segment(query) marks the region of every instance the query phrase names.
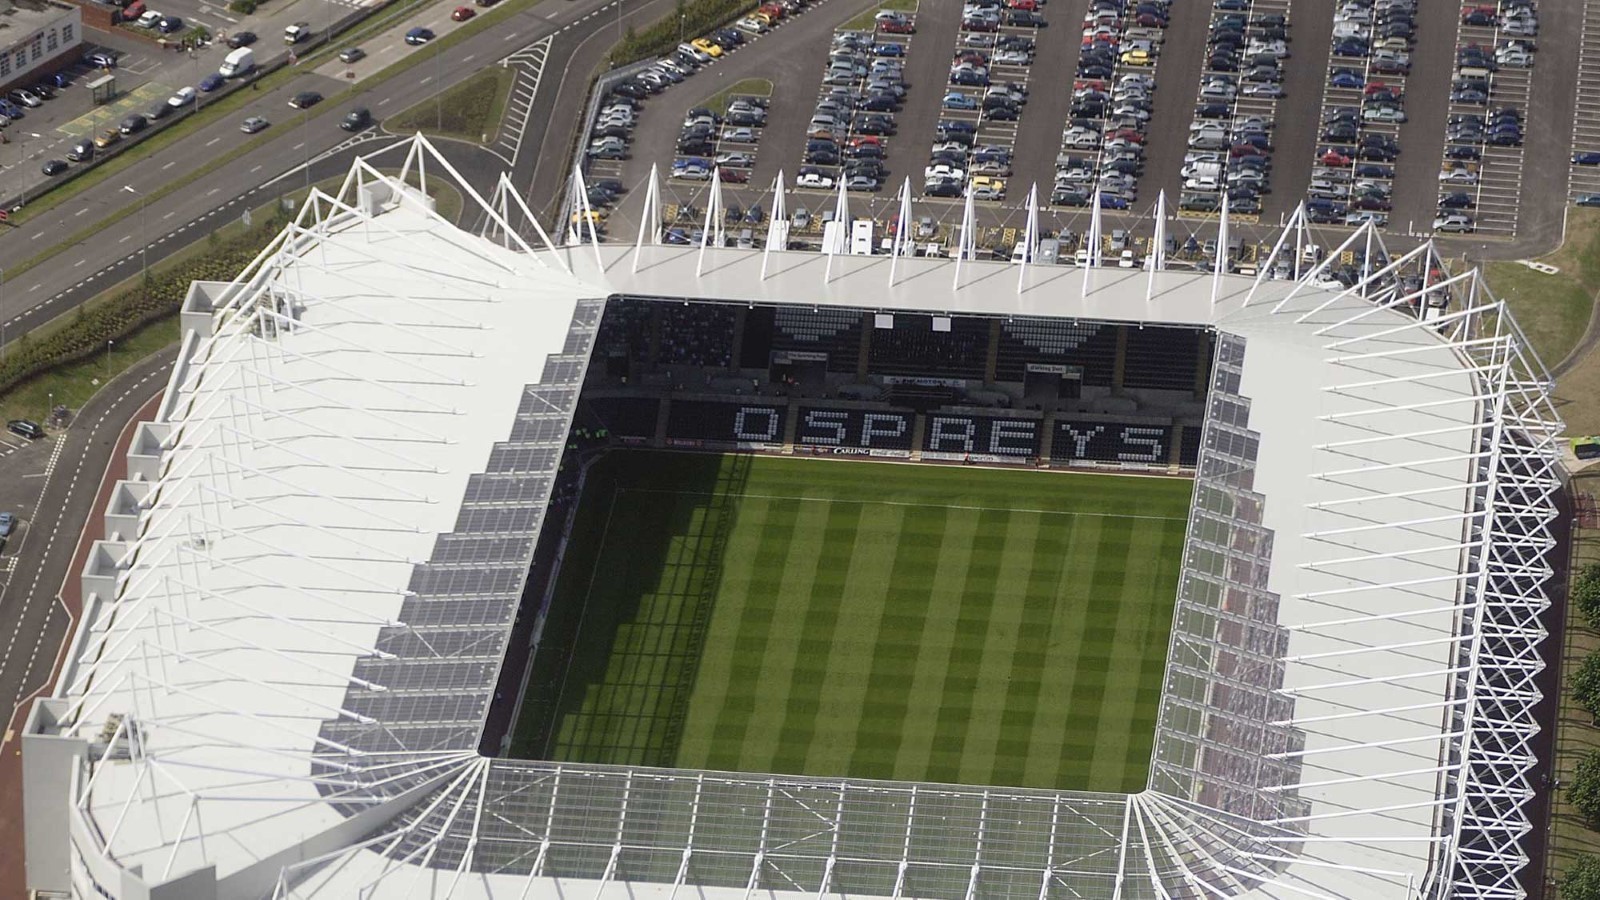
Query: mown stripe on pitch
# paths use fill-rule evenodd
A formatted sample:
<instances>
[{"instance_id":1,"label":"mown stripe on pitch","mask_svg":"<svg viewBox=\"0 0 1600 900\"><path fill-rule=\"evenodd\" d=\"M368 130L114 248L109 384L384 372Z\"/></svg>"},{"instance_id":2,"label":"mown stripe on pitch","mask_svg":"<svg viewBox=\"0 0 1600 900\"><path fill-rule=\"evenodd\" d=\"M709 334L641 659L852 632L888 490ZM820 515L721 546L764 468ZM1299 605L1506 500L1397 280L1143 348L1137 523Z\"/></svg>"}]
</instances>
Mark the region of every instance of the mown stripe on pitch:
<instances>
[{"instance_id":1,"label":"mown stripe on pitch","mask_svg":"<svg viewBox=\"0 0 1600 900\"><path fill-rule=\"evenodd\" d=\"M705 650L699 666L674 766L702 765L710 754L716 722L725 708L729 686L734 682L733 668L737 663L736 657L724 651L737 641L740 628L749 620L761 621L760 615L748 609L747 604L754 595L750 588L761 559L760 539L764 532L772 502L752 500L741 502L737 511L737 527L731 533L724 554L722 582L704 644ZM683 638L675 634L675 643Z\"/></svg>"},{"instance_id":2,"label":"mown stripe on pitch","mask_svg":"<svg viewBox=\"0 0 1600 900\"><path fill-rule=\"evenodd\" d=\"M1135 520L1107 519L1102 522L1088 598L1089 607L1076 675L1068 705L1069 712L1080 725L1068 735L1062 776L1089 790L1117 790L1118 784L1106 784L1093 780L1096 758L1101 752L1102 743L1098 715L1111 673L1118 610L1123 598L1121 589L1127 577L1128 547ZM1120 762L1122 750L1119 745L1116 754Z\"/></svg>"},{"instance_id":3,"label":"mown stripe on pitch","mask_svg":"<svg viewBox=\"0 0 1600 900\"><path fill-rule=\"evenodd\" d=\"M907 735L906 719L919 658L931 636L930 626L937 562L941 560L948 531L949 510L942 507L906 507L883 601L876 644L866 682L866 695L854 748L847 771L853 777L896 779L896 765Z\"/></svg>"},{"instance_id":4,"label":"mown stripe on pitch","mask_svg":"<svg viewBox=\"0 0 1600 900\"><path fill-rule=\"evenodd\" d=\"M1003 511L981 511L978 517L978 527L973 539L973 549L965 573L953 644L948 653L940 707L934 731L927 778L934 781L955 782L960 776L968 725L972 716L973 693L980 673L988 619L1003 550L1006 523L1011 514Z\"/></svg>"},{"instance_id":5,"label":"mown stripe on pitch","mask_svg":"<svg viewBox=\"0 0 1600 900\"><path fill-rule=\"evenodd\" d=\"M1003 541L999 557L976 681L971 700L972 715L967 725L959 776L959 782L971 784L990 783L996 764L997 747L1008 737L1001 733L1009 682L1012 676L1024 610L1027 578L1041 519L1038 513L1012 513L1007 516Z\"/></svg>"},{"instance_id":6,"label":"mown stripe on pitch","mask_svg":"<svg viewBox=\"0 0 1600 900\"><path fill-rule=\"evenodd\" d=\"M1058 712L1044 695L1045 667L1052 637L1052 626L1060 599L1060 581L1070 550L1073 516L1040 517L1027 565L1017 645L1011 659L993 768L988 784L1032 787L1055 787L1048 781L1028 781L1028 767L1031 750L1044 721Z\"/></svg>"},{"instance_id":7,"label":"mown stripe on pitch","mask_svg":"<svg viewBox=\"0 0 1600 900\"><path fill-rule=\"evenodd\" d=\"M767 718L756 729L770 747L771 754L768 772L803 773L820 706L829 653L842 602L864 504L826 502L826 516L809 596L796 598L795 602L808 608L796 635L796 652L790 663L787 700L770 706L782 709L781 726L774 728L765 727Z\"/></svg>"},{"instance_id":8,"label":"mown stripe on pitch","mask_svg":"<svg viewBox=\"0 0 1600 900\"><path fill-rule=\"evenodd\" d=\"M955 645L968 564L971 559L980 523L979 512L972 510L944 510L944 531L938 543L938 553L928 565L932 580L926 603L920 644L916 645L909 686L905 694L899 749L894 760L893 778L901 780L927 780L943 698L943 690L949 656Z\"/></svg>"},{"instance_id":9,"label":"mown stripe on pitch","mask_svg":"<svg viewBox=\"0 0 1600 900\"><path fill-rule=\"evenodd\" d=\"M748 771L768 771L792 677L793 663L798 654L798 633L807 610L821 550L820 534L828 515L827 504L795 503L791 508L789 526L773 539L782 541L781 548L774 548L771 564L764 566L755 587L772 611L760 642L738 642L730 649L740 661L739 681L731 690L742 699L737 711L729 710L738 721L720 729L740 735L737 743L728 745L723 767Z\"/></svg>"},{"instance_id":10,"label":"mown stripe on pitch","mask_svg":"<svg viewBox=\"0 0 1600 900\"><path fill-rule=\"evenodd\" d=\"M824 676L819 687L819 704L812 726L813 737L802 772L815 775L847 775L862 725L868 678L871 671L896 551L906 511L905 507L868 504L862 509L838 607L839 611L823 665Z\"/></svg>"},{"instance_id":11,"label":"mown stripe on pitch","mask_svg":"<svg viewBox=\"0 0 1600 900\"><path fill-rule=\"evenodd\" d=\"M1146 651L1133 704L1134 714L1129 723L1129 742L1126 757L1126 791L1142 790L1147 783L1167 651L1170 642L1172 619L1183 549L1184 530L1176 528L1163 528L1160 533L1149 603L1142 625Z\"/></svg>"},{"instance_id":12,"label":"mown stripe on pitch","mask_svg":"<svg viewBox=\"0 0 1600 900\"><path fill-rule=\"evenodd\" d=\"M1091 783L1108 786L1108 790L1127 791L1142 788L1142 779L1132 778L1139 783L1130 784L1129 753L1133 720L1138 711L1137 697L1151 638L1148 627L1151 607L1158 603L1153 596L1158 579L1157 563L1162 545L1162 530L1138 522L1131 530L1126 548L1122 594L1116 612L1114 638L1110 645L1111 666L1099 709L1100 735L1090 774Z\"/></svg>"},{"instance_id":13,"label":"mown stripe on pitch","mask_svg":"<svg viewBox=\"0 0 1600 900\"><path fill-rule=\"evenodd\" d=\"M1101 526L1106 520L1095 517L1072 517L1067 522L1066 546L1063 565L1057 582L1040 689L1042 712L1029 747L1023 780L1026 785L1048 785L1063 789L1083 789L1083 782L1071 780L1066 770L1068 762L1066 747L1068 735L1084 727L1070 704L1089 613L1089 594L1093 587L1093 573Z\"/></svg>"},{"instance_id":14,"label":"mown stripe on pitch","mask_svg":"<svg viewBox=\"0 0 1600 900\"><path fill-rule=\"evenodd\" d=\"M757 703L749 691L753 679L752 667L759 669L774 615L776 576L782 572L799 504L794 501L762 501L741 499L738 517L743 526L732 535L725 559L724 577L713 613L710 638L707 642L678 757L681 766L737 768L740 763L747 722Z\"/></svg>"}]
</instances>

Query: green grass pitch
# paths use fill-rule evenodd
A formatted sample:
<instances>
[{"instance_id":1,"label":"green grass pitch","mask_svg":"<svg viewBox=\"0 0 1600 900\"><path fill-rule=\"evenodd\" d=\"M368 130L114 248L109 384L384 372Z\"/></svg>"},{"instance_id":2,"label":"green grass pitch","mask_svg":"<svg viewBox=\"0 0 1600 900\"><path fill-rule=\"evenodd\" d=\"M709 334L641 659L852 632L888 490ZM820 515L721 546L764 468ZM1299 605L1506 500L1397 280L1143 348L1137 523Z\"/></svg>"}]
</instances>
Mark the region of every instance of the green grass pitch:
<instances>
[{"instance_id":1,"label":"green grass pitch","mask_svg":"<svg viewBox=\"0 0 1600 900\"><path fill-rule=\"evenodd\" d=\"M554 760L1119 792L1142 790L1148 768L1191 488L1184 480L763 457L626 451L604 458L591 472L542 646L533 670L513 751Z\"/></svg>"}]
</instances>

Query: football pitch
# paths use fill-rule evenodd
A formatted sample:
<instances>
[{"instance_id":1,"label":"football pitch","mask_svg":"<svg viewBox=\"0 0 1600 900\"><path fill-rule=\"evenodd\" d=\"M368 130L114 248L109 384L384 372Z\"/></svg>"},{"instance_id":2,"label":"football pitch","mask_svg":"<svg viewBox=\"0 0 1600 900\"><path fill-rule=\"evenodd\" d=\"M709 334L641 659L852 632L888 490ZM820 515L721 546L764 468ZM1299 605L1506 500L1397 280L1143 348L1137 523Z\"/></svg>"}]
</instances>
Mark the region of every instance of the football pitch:
<instances>
[{"instance_id":1,"label":"football pitch","mask_svg":"<svg viewBox=\"0 0 1600 900\"><path fill-rule=\"evenodd\" d=\"M519 721L513 755L579 762L1122 792L1145 787L1192 484L1178 479L623 450L600 460L590 472Z\"/></svg>"}]
</instances>

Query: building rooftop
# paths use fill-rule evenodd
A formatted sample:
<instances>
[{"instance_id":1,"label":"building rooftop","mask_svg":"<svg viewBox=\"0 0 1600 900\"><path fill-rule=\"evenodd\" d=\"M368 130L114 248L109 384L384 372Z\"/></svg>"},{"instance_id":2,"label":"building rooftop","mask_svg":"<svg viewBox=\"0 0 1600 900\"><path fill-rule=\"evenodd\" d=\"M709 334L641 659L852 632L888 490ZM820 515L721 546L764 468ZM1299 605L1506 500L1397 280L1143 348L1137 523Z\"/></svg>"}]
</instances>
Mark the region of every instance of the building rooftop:
<instances>
[{"instance_id":1,"label":"building rooftop","mask_svg":"<svg viewBox=\"0 0 1600 900\"><path fill-rule=\"evenodd\" d=\"M479 199L493 226L484 238L446 224L420 195L358 162L339 200L317 195L273 248L216 297L209 334L188 340L158 427L160 473L142 504L137 539L108 547L119 561L111 595L92 603L57 691L30 719L30 733L77 736L88 757L70 790L80 851L99 874L136 871L150 885L184 877L216 882L218 896L548 896L580 884L602 896L671 894L680 881L709 896L728 890L930 896L1035 891L1062 896L1199 896L1201 882L1226 895L1284 897L1474 896L1480 882L1514 883L1531 755L1533 690L1556 429L1542 369L1525 357L1510 318L1468 278L1455 281L1457 305L1422 323L1400 302L1312 284L1164 271L1094 270L938 260L643 246L532 247L513 235L514 194ZM476 746L604 298L616 294L892 310L1176 323L1216 328L1220 340L1149 790L1130 796L615 768L481 758ZM403 145L409 171L452 174L421 138ZM1484 807L1473 781L1493 777L1509 788ZM1456 859L1474 850L1490 862L1463 876ZM1476 834L1492 825L1506 842L1483 850Z\"/></svg>"}]
</instances>

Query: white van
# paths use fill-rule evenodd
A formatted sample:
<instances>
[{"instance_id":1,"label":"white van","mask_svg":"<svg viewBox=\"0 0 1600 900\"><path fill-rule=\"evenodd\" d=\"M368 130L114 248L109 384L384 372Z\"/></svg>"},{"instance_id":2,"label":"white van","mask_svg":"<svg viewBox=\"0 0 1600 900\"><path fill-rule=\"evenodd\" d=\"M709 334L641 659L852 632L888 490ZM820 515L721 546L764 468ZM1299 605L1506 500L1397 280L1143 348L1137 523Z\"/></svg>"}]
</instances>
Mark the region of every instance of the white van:
<instances>
[{"instance_id":1,"label":"white van","mask_svg":"<svg viewBox=\"0 0 1600 900\"><path fill-rule=\"evenodd\" d=\"M249 47L235 49L228 53L218 70L218 74L226 78L238 77L247 74L255 68L253 52Z\"/></svg>"}]
</instances>

